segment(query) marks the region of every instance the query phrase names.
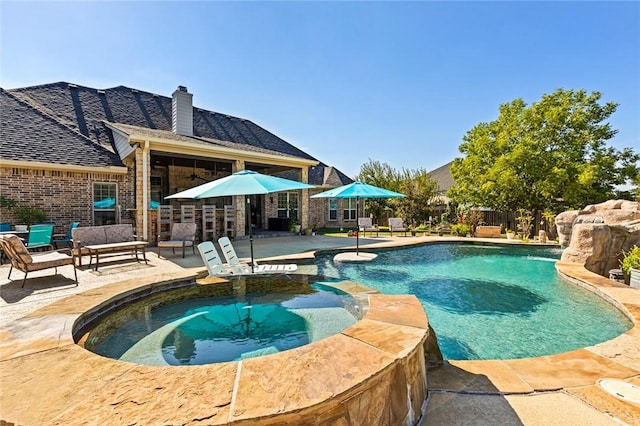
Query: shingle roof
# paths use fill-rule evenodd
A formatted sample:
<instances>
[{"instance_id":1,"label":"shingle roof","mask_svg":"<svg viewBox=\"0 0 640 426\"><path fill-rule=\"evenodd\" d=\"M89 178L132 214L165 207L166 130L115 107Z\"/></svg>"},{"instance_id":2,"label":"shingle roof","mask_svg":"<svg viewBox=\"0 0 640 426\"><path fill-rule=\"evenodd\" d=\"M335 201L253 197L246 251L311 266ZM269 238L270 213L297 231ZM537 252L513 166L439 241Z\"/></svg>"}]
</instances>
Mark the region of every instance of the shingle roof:
<instances>
[{"instance_id":1,"label":"shingle roof","mask_svg":"<svg viewBox=\"0 0 640 426\"><path fill-rule=\"evenodd\" d=\"M64 82L6 90L9 94L43 115L48 115L63 127L67 126L71 134L84 136L86 140L93 142L92 147L100 146L105 150L114 153L112 132L103 122L148 129L171 132L172 128L172 98L121 86L105 89L97 89ZM205 143L211 143L258 152L266 152L318 161L308 154L252 122L248 120L193 107L194 135ZM321 163L310 171L310 182L317 185L323 184L326 164ZM335 170L341 180L352 181L345 174ZM122 165L120 160L115 154L112 158L116 165ZM84 164L92 164L91 159Z\"/></svg>"},{"instance_id":2,"label":"shingle roof","mask_svg":"<svg viewBox=\"0 0 640 426\"><path fill-rule=\"evenodd\" d=\"M353 180L337 169L331 166L327 166L324 162L309 169L309 183L318 186L326 186L337 187L352 183Z\"/></svg>"},{"instance_id":3,"label":"shingle roof","mask_svg":"<svg viewBox=\"0 0 640 426\"><path fill-rule=\"evenodd\" d=\"M123 166L119 157L87 137L67 127L41 111L34 108L16 97L11 93L0 88L0 152L3 160L32 161L55 164L86 166Z\"/></svg>"},{"instance_id":4,"label":"shingle roof","mask_svg":"<svg viewBox=\"0 0 640 426\"><path fill-rule=\"evenodd\" d=\"M452 161L429 172L431 179L437 182L440 192L445 192L456 183L451 173L451 169Z\"/></svg>"},{"instance_id":5,"label":"shingle roof","mask_svg":"<svg viewBox=\"0 0 640 426\"><path fill-rule=\"evenodd\" d=\"M172 131L172 98L121 86L102 90L61 82L44 85L8 90L12 93L27 98L49 112L63 123L87 136L105 121L153 129ZM194 136L231 142L274 151L291 156L316 160L311 156L248 120L193 107L194 126L193 130ZM98 135L102 144L108 143L106 133Z\"/></svg>"}]
</instances>

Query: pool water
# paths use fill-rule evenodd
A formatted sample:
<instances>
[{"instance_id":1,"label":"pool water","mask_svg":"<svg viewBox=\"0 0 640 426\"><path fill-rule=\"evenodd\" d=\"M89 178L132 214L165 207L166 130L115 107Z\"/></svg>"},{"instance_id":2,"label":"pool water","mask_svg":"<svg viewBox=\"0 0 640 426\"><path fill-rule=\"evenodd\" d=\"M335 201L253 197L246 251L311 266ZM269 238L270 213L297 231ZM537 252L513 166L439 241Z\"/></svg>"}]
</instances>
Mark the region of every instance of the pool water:
<instances>
[{"instance_id":1,"label":"pool water","mask_svg":"<svg viewBox=\"0 0 640 426\"><path fill-rule=\"evenodd\" d=\"M297 292L279 292L276 285L268 292L247 293L243 291L233 295L210 297L180 297L180 301L159 303L148 300L141 300L122 309L102 320L101 326L89 333L85 347L98 354L123 361L147 365L198 365L237 360L280 352L310 343L338 333L357 322L359 308L350 296L320 282L305 285Z\"/></svg>"},{"instance_id":2,"label":"pool water","mask_svg":"<svg viewBox=\"0 0 640 426\"><path fill-rule=\"evenodd\" d=\"M606 341L619 335L631 328L632 322L610 304L594 294L560 278L553 266L562 253L559 249L452 243L454 244L431 244L378 252L378 258L371 262L355 263L334 263L329 254L318 257L319 273L326 276L351 280L373 287L386 294L412 294L417 296L427 312L430 324L434 328L444 357L453 360L511 359L546 355L564 352Z\"/></svg>"}]
</instances>

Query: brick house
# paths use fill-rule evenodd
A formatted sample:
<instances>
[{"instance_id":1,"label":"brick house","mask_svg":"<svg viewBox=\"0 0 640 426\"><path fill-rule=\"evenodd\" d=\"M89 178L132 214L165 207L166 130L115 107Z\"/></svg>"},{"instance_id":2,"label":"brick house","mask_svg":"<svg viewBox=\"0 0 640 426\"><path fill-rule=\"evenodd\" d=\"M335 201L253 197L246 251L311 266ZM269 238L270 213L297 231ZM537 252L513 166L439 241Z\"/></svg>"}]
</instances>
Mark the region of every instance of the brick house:
<instances>
[{"instance_id":1,"label":"brick house","mask_svg":"<svg viewBox=\"0 0 640 426\"><path fill-rule=\"evenodd\" d=\"M56 232L64 232L72 221L81 221L81 226L128 222L133 223L140 238L154 242L156 238L157 205L170 203L178 213L182 204L195 205L197 211L204 205L215 205L218 210L232 204L236 213L235 236L245 235L250 225L259 230L282 226L289 219L294 219L304 227L353 227L356 219L352 200L308 199L311 194L352 182L350 178L248 120L194 107L191 94L182 85L169 97L120 86L103 90L62 82L8 90L0 88L0 197L43 209L56 224ZM166 196L230 174L243 168L317 185L316 189L251 196L251 214L245 214L245 197L225 197L203 200L164 200ZM17 223L11 210L0 206L0 222Z\"/></svg>"}]
</instances>

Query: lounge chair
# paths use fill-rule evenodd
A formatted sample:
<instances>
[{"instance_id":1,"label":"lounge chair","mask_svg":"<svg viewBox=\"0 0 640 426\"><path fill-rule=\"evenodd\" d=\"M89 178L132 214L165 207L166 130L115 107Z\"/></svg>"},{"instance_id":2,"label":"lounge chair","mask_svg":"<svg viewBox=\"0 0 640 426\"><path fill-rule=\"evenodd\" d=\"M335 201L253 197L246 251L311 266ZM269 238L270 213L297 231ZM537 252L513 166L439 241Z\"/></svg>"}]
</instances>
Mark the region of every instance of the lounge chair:
<instances>
[{"instance_id":1,"label":"lounge chair","mask_svg":"<svg viewBox=\"0 0 640 426\"><path fill-rule=\"evenodd\" d=\"M228 237L222 237L217 240L230 268L236 268L239 272L235 273L251 273L251 266L241 263L232 244ZM259 264L254 261L253 273L278 272L286 273L289 272L293 272L297 270L297 264Z\"/></svg>"},{"instance_id":2,"label":"lounge chair","mask_svg":"<svg viewBox=\"0 0 640 426\"><path fill-rule=\"evenodd\" d=\"M404 232L404 236L406 236L407 228L404 227L403 220L402 218L389 218L388 220L389 228L391 236L393 236L393 231L400 232Z\"/></svg>"},{"instance_id":3,"label":"lounge chair","mask_svg":"<svg viewBox=\"0 0 640 426\"><path fill-rule=\"evenodd\" d=\"M72 231L73 229L78 227L80 223L81 222L72 222L69 229L67 234L66 235L62 234L57 234L53 236L52 243L57 250L58 248L58 243L66 243L71 249L72 245Z\"/></svg>"},{"instance_id":4,"label":"lounge chair","mask_svg":"<svg viewBox=\"0 0 640 426\"><path fill-rule=\"evenodd\" d=\"M213 276L231 274L233 273L233 270L225 267L215 247L213 242L209 241L201 242L197 247L203 261L208 270L209 276Z\"/></svg>"},{"instance_id":5,"label":"lounge chair","mask_svg":"<svg viewBox=\"0 0 640 426\"><path fill-rule=\"evenodd\" d=\"M230 269L238 273L250 273L251 271L250 265L244 264L246 263L241 263L231 242L228 237L220 237L218 240L218 244L220 245L223 255L225 258Z\"/></svg>"},{"instance_id":6,"label":"lounge chair","mask_svg":"<svg viewBox=\"0 0 640 426\"><path fill-rule=\"evenodd\" d=\"M28 251L37 250L42 249L53 250L52 239L53 235L54 225L48 224L35 224L30 227L27 242L25 245Z\"/></svg>"},{"instance_id":7,"label":"lounge chair","mask_svg":"<svg viewBox=\"0 0 640 426\"><path fill-rule=\"evenodd\" d=\"M171 227L171 232L170 239L166 241L158 241L157 246L157 254L160 259L160 248L172 248L174 255L175 253L175 248L182 248L182 256L184 259L186 247L192 247L193 252L195 255L195 245L196 223L174 223Z\"/></svg>"},{"instance_id":8,"label":"lounge chair","mask_svg":"<svg viewBox=\"0 0 640 426\"><path fill-rule=\"evenodd\" d=\"M365 217L367 218L358 218L358 223L359 231L363 233L363 236L366 236L367 231L376 233L376 238L378 235L378 230L377 226L374 226L370 217Z\"/></svg>"},{"instance_id":9,"label":"lounge chair","mask_svg":"<svg viewBox=\"0 0 640 426\"><path fill-rule=\"evenodd\" d=\"M72 265L74 269L74 274L76 285L78 284L76 267L73 257L56 251L52 251L40 254L31 254L20 238L15 235L9 234L0 238L0 245L11 263L8 278L9 280L13 268L19 269L25 273L22 284L24 288L28 272L42 270L51 268L55 268L55 272L57 275L57 267L61 266Z\"/></svg>"}]
</instances>

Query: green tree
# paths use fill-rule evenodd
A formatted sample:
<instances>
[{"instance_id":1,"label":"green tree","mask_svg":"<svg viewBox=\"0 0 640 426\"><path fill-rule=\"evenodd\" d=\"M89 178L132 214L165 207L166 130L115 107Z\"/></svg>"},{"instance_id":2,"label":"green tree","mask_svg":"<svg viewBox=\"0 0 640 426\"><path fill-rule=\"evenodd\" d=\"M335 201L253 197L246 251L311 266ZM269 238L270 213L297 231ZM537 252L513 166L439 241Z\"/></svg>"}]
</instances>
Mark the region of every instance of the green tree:
<instances>
[{"instance_id":1,"label":"green tree","mask_svg":"<svg viewBox=\"0 0 640 426\"><path fill-rule=\"evenodd\" d=\"M395 170L388 163L380 163L379 161L368 159L367 163L361 165L359 174L356 176L356 180L372 185L398 192L399 179ZM368 211L377 219L381 216L385 209L391 205L388 199L368 199L365 200Z\"/></svg>"},{"instance_id":2,"label":"green tree","mask_svg":"<svg viewBox=\"0 0 640 426\"><path fill-rule=\"evenodd\" d=\"M403 169L399 174L399 192L406 195L406 198L393 199L393 203L397 205L397 208L401 216L413 230L419 225L426 222L433 213L433 207L439 191L437 182L431 179L430 175L425 169L407 170Z\"/></svg>"},{"instance_id":3,"label":"green tree","mask_svg":"<svg viewBox=\"0 0 640 426\"><path fill-rule=\"evenodd\" d=\"M617 185L621 185L637 176L639 155L628 148L619 151L605 145L617 132L606 121L616 110L617 104L610 102L600 105L601 93L560 89L529 106L520 98L499 107L499 116L495 121L479 124L465 134L459 149L463 156L454 160L451 169L455 182L448 195L457 202L492 208L501 211L527 210L534 213L548 210L556 213L569 208L577 208L615 197Z\"/></svg>"}]
</instances>

